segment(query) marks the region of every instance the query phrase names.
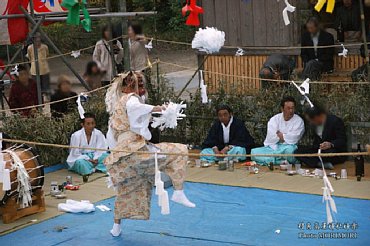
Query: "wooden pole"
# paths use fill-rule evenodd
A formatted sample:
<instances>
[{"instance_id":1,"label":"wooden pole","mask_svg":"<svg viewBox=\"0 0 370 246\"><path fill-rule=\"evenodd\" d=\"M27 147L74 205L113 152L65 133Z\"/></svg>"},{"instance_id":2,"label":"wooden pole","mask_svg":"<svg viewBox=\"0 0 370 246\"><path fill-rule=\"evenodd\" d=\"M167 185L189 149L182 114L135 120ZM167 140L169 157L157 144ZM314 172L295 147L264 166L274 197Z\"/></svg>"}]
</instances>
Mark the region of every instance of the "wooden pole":
<instances>
[{"instance_id":1,"label":"wooden pole","mask_svg":"<svg viewBox=\"0 0 370 246\"><path fill-rule=\"evenodd\" d=\"M129 46L128 39L122 39L123 43L122 43L124 51L124 67L125 71L129 71L130 69L130 51ZM123 19L121 25L122 31L122 35L127 35L128 24L128 20L127 19ZM120 0L120 12L125 13L126 13L127 9L127 1L125 0Z\"/></svg>"},{"instance_id":2,"label":"wooden pole","mask_svg":"<svg viewBox=\"0 0 370 246\"><path fill-rule=\"evenodd\" d=\"M370 81L370 65L369 52L367 43L366 30L365 17L364 12L364 8L363 1L361 0L359 1L360 5L360 11L361 19L362 33L364 45L365 57L367 65L367 72L368 78L367 76L367 81Z\"/></svg>"},{"instance_id":3,"label":"wooden pole","mask_svg":"<svg viewBox=\"0 0 370 246\"><path fill-rule=\"evenodd\" d=\"M35 39L36 38L32 37L32 42L34 54L34 61L36 72L36 78L37 90L38 104L42 104L43 103L42 92L41 82L40 73L40 68L38 52L38 48L35 43ZM32 18L34 18L34 9L33 0L32 2L31 0L29 4ZM42 109L40 108L39 108L40 110ZM31 63L32 65L32 60ZM43 18L44 20L44 17Z\"/></svg>"},{"instance_id":4,"label":"wooden pole","mask_svg":"<svg viewBox=\"0 0 370 246\"><path fill-rule=\"evenodd\" d=\"M110 53L112 64L112 75L115 76L116 74L116 65L115 56L113 48L113 44L111 41L109 44L110 49ZM108 19L108 27L110 35L108 39L111 40L112 38L112 29L113 31L112 24L112 20L110 16ZM105 0L107 14L108 13L111 11L111 4L110 0ZM112 79L111 77L110 79Z\"/></svg>"}]
</instances>

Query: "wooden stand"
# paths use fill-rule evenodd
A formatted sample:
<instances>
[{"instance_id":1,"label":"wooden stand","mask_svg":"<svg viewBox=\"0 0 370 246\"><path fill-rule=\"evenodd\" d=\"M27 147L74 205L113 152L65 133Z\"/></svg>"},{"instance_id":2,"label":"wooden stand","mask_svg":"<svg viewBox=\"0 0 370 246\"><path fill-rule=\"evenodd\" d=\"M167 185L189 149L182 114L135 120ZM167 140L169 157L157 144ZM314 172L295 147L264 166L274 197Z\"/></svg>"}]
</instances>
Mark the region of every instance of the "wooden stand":
<instances>
[{"instance_id":1,"label":"wooden stand","mask_svg":"<svg viewBox=\"0 0 370 246\"><path fill-rule=\"evenodd\" d=\"M2 216L3 223L6 224L13 222L22 217L41 212L45 212L45 204L43 191L41 189L37 189L32 196L32 206L23 209L19 207L19 205L16 200L16 197L11 198L7 200L6 204L2 207L0 209L0 213Z\"/></svg>"}]
</instances>

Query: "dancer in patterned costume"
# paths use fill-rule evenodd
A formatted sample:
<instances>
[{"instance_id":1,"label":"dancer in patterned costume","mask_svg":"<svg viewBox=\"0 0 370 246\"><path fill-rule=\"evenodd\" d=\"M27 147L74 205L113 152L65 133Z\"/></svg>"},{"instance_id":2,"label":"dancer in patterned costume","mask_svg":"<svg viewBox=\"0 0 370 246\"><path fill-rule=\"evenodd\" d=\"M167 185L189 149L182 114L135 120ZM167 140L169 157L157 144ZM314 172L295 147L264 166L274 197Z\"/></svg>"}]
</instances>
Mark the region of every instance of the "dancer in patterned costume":
<instances>
[{"instance_id":1,"label":"dancer in patterned costume","mask_svg":"<svg viewBox=\"0 0 370 246\"><path fill-rule=\"evenodd\" d=\"M131 72L127 74L121 74L114 82L108 91L106 98L107 110L110 114L109 129L107 134L107 138L110 148L114 150L124 150L125 152L113 152L106 158L105 163L112 182L117 191L114 215L114 223L111 233L114 236L119 236L121 232L120 223L122 219L140 219L147 220L150 216L150 208L151 194L154 182L154 154L138 154L133 152L137 151L166 152L170 152L187 153L187 148L184 144L168 143L152 144L147 141L151 139L151 134L148 128L151 118L151 112L161 112L164 106L154 106L143 103L141 96L145 94L144 83L144 78L142 74L137 72ZM185 176L187 160L187 156L168 155L158 159L158 163L160 170L165 172L172 180L174 187L174 192L171 200L188 207L196 207L193 203L188 200L183 191L183 184Z\"/></svg>"}]
</instances>

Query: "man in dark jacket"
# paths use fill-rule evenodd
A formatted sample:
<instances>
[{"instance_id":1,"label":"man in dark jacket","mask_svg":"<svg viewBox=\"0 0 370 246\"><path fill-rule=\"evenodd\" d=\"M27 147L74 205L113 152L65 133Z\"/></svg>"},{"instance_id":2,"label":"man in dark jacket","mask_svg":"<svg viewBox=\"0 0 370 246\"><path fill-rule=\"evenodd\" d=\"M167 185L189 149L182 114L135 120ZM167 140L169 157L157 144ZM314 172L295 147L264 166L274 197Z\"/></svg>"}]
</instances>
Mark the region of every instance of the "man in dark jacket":
<instances>
[{"instance_id":1,"label":"man in dark jacket","mask_svg":"<svg viewBox=\"0 0 370 246\"><path fill-rule=\"evenodd\" d=\"M249 133L244 124L244 122L234 117L232 110L228 105L222 105L217 108L216 113L217 111L218 120L215 121L210 130L207 137L202 146L203 150L202 150L201 154L243 154L250 153L251 148L254 144L254 140ZM219 159L217 157L209 156L202 156L200 160L209 161L216 161ZM229 158L232 159L237 159L240 161L247 159L244 157Z\"/></svg>"},{"instance_id":2,"label":"man in dark jacket","mask_svg":"<svg viewBox=\"0 0 370 246\"><path fill-rule=\"evenodd\" d=\"M325 31L320 29L318 18L312 17L306 22L306 27L307 31L302 35L301 44L301 57L304 64L304 69L302 73L302 79L310 78L312 80L319 80L323 72L331 72L334 68L334 60L333 58L335 50L334 47L320 48L320 46L327 46L334 45L334 40L333 36L329 33ZM314 47L312 48L304 48L306 47Z\"/></svg>"},{"instance_id":3,"label":"man in dark jacket","mask_svg":"<svg viewBox=\"0 0 370 246\"><path fill-rule=\"evenodd\" d=\"M274 79L289 80L292 72L295 66L295 63L293 59L292 59L288 56L281 54L272 54L267 58L260 71L260 78L265 79ZM262 80L263 89L264 88L266 88L268 84L268 81L266 81Z\"/></svg>"},{"instance_id":4,"label":"man in dark jacket","mask_svg":"<svg viewBox=\"0 0 370 246\"><path fill-rule=\"evenodd\" d=\"M338 117L334 115L328 114L326 111L319 107L315 106L306 110L305 115L307 119L313 127L315 137L313 142L312 147L304 149L305 148L300 148L295 152L296 154L317 153L320 148L322 153L339 153L347 151L347 142L345 128L343 121ZM323 157L324 167L328 169L333 169L333 165L345 162L346 157L342 156L336 156L334 157ZM321 164L318 157L297 157L298 160L312 168L321 167Z\"/></svg>"}]
</instances>

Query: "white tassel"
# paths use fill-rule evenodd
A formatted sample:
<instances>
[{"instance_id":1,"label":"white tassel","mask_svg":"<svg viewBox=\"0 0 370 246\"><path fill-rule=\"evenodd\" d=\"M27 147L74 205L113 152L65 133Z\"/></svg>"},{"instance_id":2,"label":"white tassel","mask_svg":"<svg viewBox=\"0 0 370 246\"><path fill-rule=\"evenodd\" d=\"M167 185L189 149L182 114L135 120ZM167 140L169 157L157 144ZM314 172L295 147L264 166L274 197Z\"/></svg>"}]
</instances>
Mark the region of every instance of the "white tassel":
<instances>
[{"instance_id":1,"label":"white tassel","mask_svg":"<svg viewBox=\"0 0 370 246\"><path fill-rule=\"evenodd\" d=\"M326 174L325 168L322 159L320 155L319 158L319 159L322 166L324 176L323 177L324 187L322 187L323 191L323 197L322 202L324 202L326 203L327 223L331 223L333 222L333 218L332 213L337 213L337 208L334 200L331 195L334 191L334 190ZM321 154L321 149L319 149L317 154Z\"/></svg>"},{"instance_id":2,"label":"white tassel","mask_svg":"<svg viewBox=\"0 0 370 246\"><path fill-rule=\"evenodd\" d=\"M10 74L13 75L17 76L18 78L19 74L18 64L12 69Z\"/></svg>"},{"instance_id":3,"label":"white tassel","mask_svg":"<svg viewBox=\"0 0 370 246\"><path fill-rule=\"evenodd\" d=\"M161 112L159 117L153 117L153 121L151 124L152 127L155 128L159 127L160 130L164 130L165 128L169 128L173 129L177 127L177 121L182 119L187 116L183 113L183 112L187 105L182 103L178 104L174 103L171 102L166 105L163 105L167 108L165 110Z\"/></svg>"},{"instance_id":4,"label":"white tassel","mask_svg":"<svg viewBox=\"0 0 370 246\"><path fill-rule=\"evenodd\" d=\"M149 50L147 51L151 51L152 48L153 50L153 43L152 45L153 39L154 38L152 38L149 43L145 45L145 48Z\"/></svg>"},{"instance_id":5,"label":"white tassel","mask_svg":"<svg viewBox=\"0 0 370 246\"><path fill-rule=\"evenodd\" d=\"M235 56L243 56L245 52L242 48L238 48L236 52Z\"/></svg>"},{"instance_id":6,"label":"white tassel","mask_svg":"<svg viewBox=\"0 0 370 246\"><path fill-rule=\"evenodd\" d=\"M81 92L79 96L78 96L76 101L78 110L80 117L80 119L84 119L85 117L84 118L85 111L81 103L81 97L83 97L87 98L87 95L86 95L82 93Z\"/></svg>"},{"instance_id":7,"label":"white tassel","mask_svg":"<svg viewBox=\"0 0 370 246\"><path fill-rule=\"evenodd\" d=\"M208 103L207 88L207 86L204 81L203 74L203 70L200 70L200 86L202 102L204 104Z\"/></svg>"},{"instance_id":8,"label":"white tassel","mask_svg":"<svg viewBox=\"0 0 370 246\"><path fill-rule=\"evenodd\" d=\"M225 42L225 33L215 28L211 27L207 27L204 29L200 28L196 33L192 42L192 47L193 49L197 49L200 51L205 52L208 54L217 53L221 49Z\"/></svg>"},{"instance_id":9,"label":"white tassel","mask_svg":"<svg viewBox=\"0 0 370 246\"><path fill-rule=\"evenodd\" d=\"M346 58L347 58L348 51L349 50L345 48L343 44L341 44L342 48L343 49L341 53L338 53L338 56L342 56Z\"/></svg>"},{"instance_id":10,"label":"white tassel","mask_svg":"<svg viewBox=\"0 0 370 246\"><path fill-rule=\"evenodd\" d=\"M167 191L164 188L164 183L161 179L161 174L159 170L158 163L158 153L156 153L154 154L155 160L155 180L156 190L155 192L158 197L158 204L160 208L161 206L161 213L162 215L166 215L170 213L169 203L169 199Z\"/></svg>"},{"instance_id":11,"label":"white tassel","mask_svg":"<svg viewBox=\"0 0 370 246\"><path fill-rule=\"evenodd\" d=\"M296 9L297 8L293 6L287 1L289 0L284 0L284 1L286 5L286 6L283 11L282 13L283 17L283 18L285 25L289 25L290 23L289 17L288 16L288 12L292 12L291 13L295 11Z\"/></svg>"}]
</instances>

